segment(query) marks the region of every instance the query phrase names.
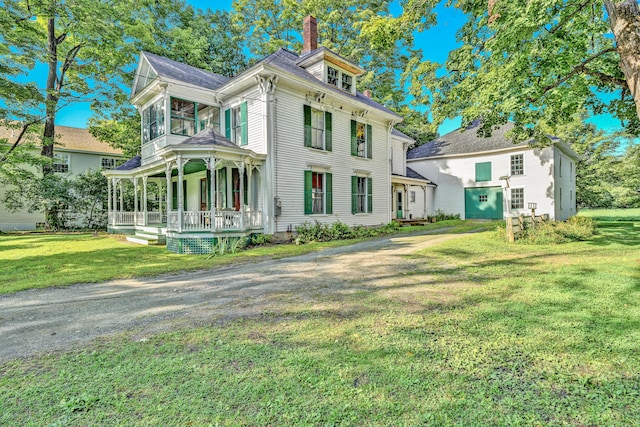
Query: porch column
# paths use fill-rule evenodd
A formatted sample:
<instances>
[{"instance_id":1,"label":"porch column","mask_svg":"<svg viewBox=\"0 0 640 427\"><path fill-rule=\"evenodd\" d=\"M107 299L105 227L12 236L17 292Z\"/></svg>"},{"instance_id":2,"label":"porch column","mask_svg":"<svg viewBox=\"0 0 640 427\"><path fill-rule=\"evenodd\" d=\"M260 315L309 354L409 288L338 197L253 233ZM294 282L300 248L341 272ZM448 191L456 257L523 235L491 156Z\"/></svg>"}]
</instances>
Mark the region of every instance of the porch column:
<instances>
[{"instance_id":1,"label":"porch column","mask_svg":"<svg viewBox=\"0 0 640 427\"><path fill-rule=\"evenodd\" d=\"M172 209L172 205L169 204L172 203L172 196L171 173L171 165L170 163L166 165L165 175L167 188L166 186L166 208L167 216Z\"/></svg>"},{"instance_id":2,"label":"porch column","mask_svg":"<svg viewBox=\"0 0 640 427\"><path fill-rule=\"evenodd\" d=\"M144 220L143 225L146 226L148 225L148 191L147 193L148 176L144 175L142 179L143 183L143 217L144 215L143 222Z\"/></svg>"},{"instance_id":3,"label":"porch column","mask_svg":"<svg viewBox=\"0 0 640 427\"><path fill-rule=\"evenodd\" d=\"M178 155L176 162L177 163L178 173L177 193L178 209L178 232L181 232L183 227L183 217L184 205L183 182L183 161L181 155Z\"/></svg>"},{"instance_id":4,"label":"porch column","mask_svg":"<svg viewBox=\"0 0 640 427\"><path fill-rule=\"evenodd\" d=\"M160 222L162 222L162 217L163 209L162 204L163 198L162 193L163 195L162 181L160 180L156 180L157 186L157 195L159 200L158 201L158 207L160 219Z\"/></svg>"},{"instance_id":5,"label":"porch column","mask_svg":"<svg viewBox=\"0 0 640 427\"><path fill-rule=\"evenodd\" d=\"M132 179L134 188L134 225L137 224L138 210L138 178L136 177Z\"/></svg>"},{"instance_id":6,"label":"porch column","mask_svg":"<svg viewBox=\"0 0 640 427\"><path fill-rule=\"evenodd\" d=\"M423 200L424 206L423 215L423 219L426 219L428 215L427 210L427 188L429 188L425 185L424 187L423 185L423 194L424 198Z\"/></svg>"},{"instance_id":7,"label":"porch column","mask_svg":"<svg viewBox=\"0 0 640 427\"><path fill-rule=\"evenodd\" d=\"M209 204L210 216L210 226L211 230L216 230L216 220L215 216L216 208L216 196L215 191L217 182L216 177L216 159L211 155L208 160L207 165L210 177L209 188L208 187L209 192L210 206Z\"/></svg>"},{"instance_id":8,"label":"porch column","mask_svg":"<svg viewBox=\"0 0 640 427\"><path fill-rule=\"evenodd\" d=\"M124 211L124 195L123 197L124 191L124 183L121 179L119 182L120 190L119 197L120 207L120 211Z\"/></svg>"},{"instance_id":9,"label":"porch column","mask_svg":"<svg viewBox=\"0 0 640 427\"><path fill-rule=\"evenodd\" d=\"M404 213L405 219L409 220L410 219L409 198L410 194L409 193L410 186L408 184L404 184L404 204L405 210L404 208L405 214Z\"/></svg>"},{"instance_id":10,"label":"porch column","mask_svg":"<svg viewBox=\"0 0 640 427\"><path fill-rule=\"evenodd\" d=\"M254 227L253 215L254 217L253 197L253 193L252 186L253 182L252 178L253 166L251 163L248 168L247 177L248 183L247 187L248 191L247 198L248 203L247 204L248 209L249 223L250 227Z\"/></svg>"},{"instance_id":11,"label":"porch column","mask_svg":"<svg viewBox=\"0 0 640 427\"><path fill-rule=\"evenodd\" d=\"M112 204L112 197L111 193L112 189L112 180L108 178L107 180L108 184L108 193L107 197L108 205L108 218L112 218L113 217Z\"/></svg>"},{"instance_id":12,"label":"porch column","mask_svg":"<svg viewBox=\"0 0 640 427\"><path fill-rule=\"evenodd\" d=\"M244 174L245 166L244 161L240 161L238 165L239 171L239 183L240 211L241 215L240 216L240 229L243 230L245 229L244 226L245 207L244 202Z\"/></svg>"},{"instance_id":13,"label":"porch column","mask_svg":"<svg viewBox=\"0 0 640 427\"><path fill-rule=\"evenodd\" d=\"M225 207L230 208L234 206L233 195L233 175L231 166L226 166L226 194Z\"/></svg>"}]
</instances>

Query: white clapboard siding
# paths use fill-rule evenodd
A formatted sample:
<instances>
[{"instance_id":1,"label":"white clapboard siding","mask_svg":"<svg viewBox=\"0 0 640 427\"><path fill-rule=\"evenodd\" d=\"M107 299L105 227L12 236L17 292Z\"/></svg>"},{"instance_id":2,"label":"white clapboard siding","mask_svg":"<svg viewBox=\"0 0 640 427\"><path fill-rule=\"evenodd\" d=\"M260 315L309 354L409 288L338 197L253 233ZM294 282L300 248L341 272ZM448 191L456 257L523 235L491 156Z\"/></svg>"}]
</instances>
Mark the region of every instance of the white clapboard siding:
<instances>
[{"instance_id":1,"label":"white clapboard siding","mask_svg":"<svg viewBox=\"0 0 640 427\"><path fill-rule=\"evenodd\" d=\"M373 159L362 159L351 156L350 139L352 114L346 109L327 107L332 114L332 151L328 152L304 146L304 118L303 107L305 100L304 95L298 95L281 88L276 92L275 113L275 169L274 195L280 198L282 205L282 215L277 218L276 231L284 231L306 221L317 221L327 223L338 221L351 225L377 225L387 223L390 219L389 196L390 181L389 168L389 146L386 126L369 118L359 120L372 126L373 140ZM333 183L333 215L304 215L304 171L314 168L332 173ZM351 211L351 180L354 170L369 171L373 187L373 213L353 215ZM323 108L321 104L315 104L314 108Z\"/></svg>"}]
</instances>

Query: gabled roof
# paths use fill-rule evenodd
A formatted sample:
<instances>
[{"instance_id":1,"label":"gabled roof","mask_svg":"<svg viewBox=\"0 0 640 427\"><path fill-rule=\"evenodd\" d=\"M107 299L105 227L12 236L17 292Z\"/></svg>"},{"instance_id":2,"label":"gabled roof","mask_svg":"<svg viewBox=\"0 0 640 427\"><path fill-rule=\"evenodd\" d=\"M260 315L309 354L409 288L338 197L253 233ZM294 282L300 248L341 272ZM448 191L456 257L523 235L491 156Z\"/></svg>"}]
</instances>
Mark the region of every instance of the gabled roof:
<instances>
[{"instance_id":1,"label":"gabled roof","mask_svg":"<svg viewBox=\"0 0 640 427\"><path fill-rule=\"evenodd\" d=\"M513 128L513 123L509 123L493 131L491 137L485 138L477 135L477 131L480 124L477 120L464 129L460 128L444 135L436 139L414 148L407 153L407 158L412 159L441 156L469 154L493 151L505 149L511 149L515 147L526 147L530 144L526 142L515 144L509 139L505 137L505 133Z\"/></svg>"},{"instance_id":2,"label":"gabled roof","mask_svg":"<svg viewBox=\"0 0 640 427\"><path fill-rule=\"evenodd\" d=\"M83 152L96 153L122 156L122 151L114 148L108 144L99 140L91 135L87 129L78 128L56 125L55 128L55 143L54 150L65 150ZM18 130L4 127L0 127L0 138L6 138L11 144L17 136Z\"/></svg>"},{"instance_id":3,"label":"gabled roof","mask_svg":"<svg viewBox=\"0 0 640 427\"><path fill-rule=\"evenodd\" d=\"M392 135L400 138L405 139L409 141L416 142L414 141L416 140L411 137L396 129L397 128L392 128L391 133Z\"/></svg>"},{"instance_id":4,"label":"gabled roof","mask_svg":"<svg viewBox=\"0 0 640 427\"><path fill-rule=\"evenodd\" d=\"M137 155L114 169L112 170L125 171L132 170L137 168L141 166L141 156Z\"/></svg>"},{"instance_id":5,"label":"gabled roof","mask_svg":"<svg viewBox=\"0 0 640 427\"><path fill-rule=\"evenodd\" d=\"M187 145L206 146L211 145L220 146L237 149L243 149L238 147L234 142L218 133L212 128L208 127L199 132L195 135L182 141L177 145Z\"/></svg>"},{"instance_id":6,"label":"gabled roof","mask_svg":"<svg viewBox=\"0 0 640 427\"><path fill-rule=\"evenodd\" d=\"M402 117L396 113L359 92L354 96L322 81L300 66L298 64L300 57L296 54L284 48L280 48L257 63L252 67L236 76L230 80L235 80L257 67L261 65L266 65L304 80L312 84L320 86L325 91L349 97L372 108L376 109L395 116L401 119Z\"/></svg>"},{"instance_id":7,"label":"gabled roof","mask_svg":"<svg viewBox=\"0 0 640 427\"><path fill-rule=\"evenodd\" d=\"M314 50L304 53L300 55L297 64L302 67L306 68L306 66L320 61L321 60L326 60L329 62L357 75L363 75L366 71L357 64L343 57L329 49L323 46L322 46Z\"/></svg>"},{"instance_id":8,"label":"gabled roof","mask_svg":"<svg viewBox=\"0 0 640 427\"><path fill-rule=\"evenodd\" d=\"M152 68L158 76L177 80L186 83L209 89L216 89L228 81L229 78L221 75L184 64L167 58L143 51L142 55L149 63Z\"/></svg>"},{"instance_id":9,"label":"gabled roof","mask_svg":"<svg viewBox=\"0 0 640 427\"><path fill-rule=\"evenodd\" d=\"M408 167L406 169L406 176L410 178L419 179L425 180L431 182L431 181L426 178L412 169Z\"/></svg>"}]
</instances>

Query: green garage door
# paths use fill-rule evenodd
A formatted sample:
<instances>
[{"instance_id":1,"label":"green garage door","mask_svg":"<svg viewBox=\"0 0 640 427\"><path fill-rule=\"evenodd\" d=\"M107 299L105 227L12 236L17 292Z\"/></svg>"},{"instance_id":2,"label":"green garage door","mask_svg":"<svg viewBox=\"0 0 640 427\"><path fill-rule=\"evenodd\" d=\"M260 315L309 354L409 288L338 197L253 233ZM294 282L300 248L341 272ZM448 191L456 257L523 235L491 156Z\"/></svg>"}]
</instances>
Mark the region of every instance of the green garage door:
<instances>
[{"instance_id":1,"label":"green garage door","mask_svg":"<svg viewBox=\"0 0 640 427\"><path fill-rule=\"evenodd\" d=\"M465 219L503 219L503 196L501 187L486 187L484 188L465 188Z\"/></svg>"}]
</instances>

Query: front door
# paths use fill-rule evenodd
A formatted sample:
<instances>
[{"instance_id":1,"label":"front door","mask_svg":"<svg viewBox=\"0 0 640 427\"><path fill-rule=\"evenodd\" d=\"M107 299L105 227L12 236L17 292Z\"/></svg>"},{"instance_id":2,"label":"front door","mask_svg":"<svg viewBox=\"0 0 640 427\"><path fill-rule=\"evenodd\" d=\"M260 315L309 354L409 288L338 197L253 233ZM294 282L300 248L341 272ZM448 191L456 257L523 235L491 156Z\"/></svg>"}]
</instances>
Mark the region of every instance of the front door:
<instances>
[{"instance_id":1,"label":"front door","mask_svg":"<svg viewBox=\"0 0 640 427\"><path fill-rule=\"evenodd\" d=\"M404 214L403 210L404 206L403 199L403 190L402 192L401 190L396 192L396 218L398 219L402 219L404 218Z\"/></svg>"}]
</instances>

